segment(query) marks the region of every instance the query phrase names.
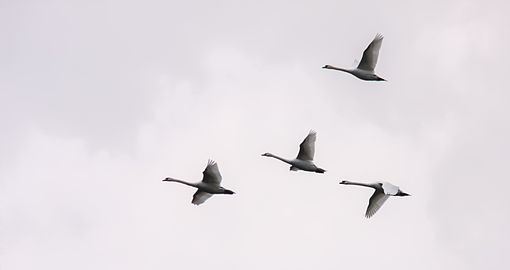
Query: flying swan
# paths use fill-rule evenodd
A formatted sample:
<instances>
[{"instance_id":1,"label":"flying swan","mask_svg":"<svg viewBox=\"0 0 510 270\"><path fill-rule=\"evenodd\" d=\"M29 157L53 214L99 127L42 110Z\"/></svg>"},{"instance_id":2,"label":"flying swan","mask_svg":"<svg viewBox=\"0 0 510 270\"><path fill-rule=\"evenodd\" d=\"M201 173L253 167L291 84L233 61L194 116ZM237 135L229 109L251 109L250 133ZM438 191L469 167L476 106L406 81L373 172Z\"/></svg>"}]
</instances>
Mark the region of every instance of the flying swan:
<instances>
[{"instance_id":1,"label":"flying swan","mask_svg":"<svg viewBox=\"0 0 510 270\"><path fill-rule=\"evenodd\" d=\"M369 203L365 215L366 219L372 217L381 207L387 199L391 196L409 196L411 195L401 191L399 187L391 184L387 182L378 182L369 184L354 182L345 180L340 182L340 184L349 185L355 185L367 187L374 188L375 190L373 194L370 198Z\"/></svg>"},{"instance_id":2,"label":"flying swan","mask_svg":"<svg viewBox=\"0 0 510 270\"><path fill-rule=\"evenodd\" d=\"M374 81L387 81L375 74L375 69L377 62L380 48L381 48L383 37L381 34L377 34L376 36L370 44L365 50L363 54L362 58L357 68L353 69L346 69L337 67L330 65L326 65L322 68L328 69L332 69L346 72L351 74L363 80Z\"/></svg>"},{"instance_id":3,"label":"flying swan","mask_svg":"<svg viewBox=\"0 0 510 270\"><path fill-rule=\"evenodd\" d=\"M307 136L300 145L300 149L297 158L291 160L287 159L274 155L270 153L265 153L261 155L264 156L275 158L287 163L291 165L290 170L295 171L301 170L319 173L324 173L325 170L316 166L313 161L315 151L316 131L311 130Z\"/></svg>"},{"instance_id":4,"label":"flying swan","mask_svg":"<svg viewBox=\"0 0 510 270\"><path fill-rule=\"evenodd\" d=\"M219 171L217 163L213 160L209 160L207 165L203 173L203 177L201 182L196 183L192 183L168 177L163 180L164 181L181 183L190 186L194 187L198 189L193 196L192 203L196 205L202 204L214 194L234 194L234 192L230 190L224 188L220 186L222 178Z\"/></svg>"}]
</instances>

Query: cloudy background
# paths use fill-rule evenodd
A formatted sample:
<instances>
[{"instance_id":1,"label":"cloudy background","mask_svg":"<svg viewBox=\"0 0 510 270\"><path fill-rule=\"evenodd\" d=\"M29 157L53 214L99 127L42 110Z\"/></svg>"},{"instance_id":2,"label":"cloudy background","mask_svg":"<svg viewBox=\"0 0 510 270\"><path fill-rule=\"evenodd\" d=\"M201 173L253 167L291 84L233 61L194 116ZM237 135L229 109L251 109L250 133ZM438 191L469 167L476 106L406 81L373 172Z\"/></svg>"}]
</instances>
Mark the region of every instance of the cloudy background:
<instances>
[{"instance_id":1,"label":"cloudy background","mask_svg":"<svg viewBox=\"0 0 510 270\"><path fill-rule=\"evenodd\" d=\"M507 85L510 40L507 1L364 1L5 1L0 4L0 269L29 269L504 269L510 266L506 257L510 246L508 189L510 94ZM182 185L160 182L166 175L198 182L209 157L218 161L224 186L238 192L233 196L215 196L199 207L190 204L194 190ZM325 64L350 67L378 32L385 35L376 72L389 82L366 82L344 73L320 69ZM317 130L316 163L329 171L324 175L289 171L286 164L260 156L264 151L294 158L299 145L310 129ZM390 199L371 220L363 217L371 190L337 185L340 179L392 182L414 196Z\"/></svg>"}]
</instances>

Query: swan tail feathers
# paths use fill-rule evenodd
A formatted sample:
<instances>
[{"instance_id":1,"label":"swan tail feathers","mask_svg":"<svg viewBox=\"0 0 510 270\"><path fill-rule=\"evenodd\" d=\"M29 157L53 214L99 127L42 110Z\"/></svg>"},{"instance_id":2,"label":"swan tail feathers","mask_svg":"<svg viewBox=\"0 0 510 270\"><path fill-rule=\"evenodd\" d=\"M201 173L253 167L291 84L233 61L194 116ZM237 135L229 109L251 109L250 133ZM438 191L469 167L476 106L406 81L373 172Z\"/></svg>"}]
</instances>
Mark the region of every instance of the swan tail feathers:
<instances>
[{"instance_id":1,"label":"swan tail feathers","mask_svg":"<svg viewBox=\"0 0 510 270\"><path fill-rule=\"evenodd\" d=\"M318 168L314 171L317 173L324 173L327 171L321 168Z\"/></svg>"}]
</instances>

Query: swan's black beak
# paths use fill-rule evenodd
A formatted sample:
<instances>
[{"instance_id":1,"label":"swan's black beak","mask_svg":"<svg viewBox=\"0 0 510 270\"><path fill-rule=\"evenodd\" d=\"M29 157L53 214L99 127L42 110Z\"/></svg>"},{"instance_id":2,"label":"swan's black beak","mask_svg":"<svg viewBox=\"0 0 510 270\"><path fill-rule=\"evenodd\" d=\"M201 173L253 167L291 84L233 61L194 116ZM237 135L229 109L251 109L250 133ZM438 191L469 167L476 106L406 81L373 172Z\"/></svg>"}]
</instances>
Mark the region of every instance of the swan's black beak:
<instances>
[{"instance_id":1,"label":"swan's black beak","mask_svg":"<svg viewBox=\"0 0 510 270\"><path fill-rule=\"evenodd\" d=\"M397 195L402 196L412 196L410 194L403 192L400 191Z\"/></svg>"},{"instance_id":2,"label":"swan's black beak","mask_svg":"<svg viewBox=\"0 0 510 270\"><path fill-rule=\"evenodd\" d=\"M326 65L321 68L327 68L327 65Z\"/></svg>"}]
</instances>

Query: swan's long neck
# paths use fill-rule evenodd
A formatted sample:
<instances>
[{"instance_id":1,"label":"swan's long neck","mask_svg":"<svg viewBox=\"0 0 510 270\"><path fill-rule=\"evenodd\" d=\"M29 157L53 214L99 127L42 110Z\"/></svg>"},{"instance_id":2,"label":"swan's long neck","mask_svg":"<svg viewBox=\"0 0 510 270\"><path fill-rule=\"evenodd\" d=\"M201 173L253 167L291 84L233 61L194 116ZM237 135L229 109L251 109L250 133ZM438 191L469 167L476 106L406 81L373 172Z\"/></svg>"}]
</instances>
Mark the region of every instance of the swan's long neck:
<instances>
[{"instance_id":1,"label":"swan's long neck","mask_svg":"<svg viewBox=\"0 0 510 270\"><path fill-rule=\"evenodd\" d=\"M292 162L290 160L274 155L269 153L268 156L282 161L292 165Z\"/></svg>"},{"instance_id":2,"label":"swan's long neck","mask_svg":"<svg viewBox=\"0 0 510 270\"><path fill-rule=\"evenodd\" d=\"M172 178L167 178L162 181L175 182L181 183L183 184L194 187L196 187L198 186L194 183L192 183L185 181Z\"/></svg>"},{"instance_id":3,"label":"swan's long neck","mask_svg":"<svg viewBox=\"0 0 510 270\"><path fill-rule=\"evenodd\" d=\"M352 72L351 70L342 68L329 65L330 66L325 67L328 69L332 69L341 71L349 73L353 73Z\"/></svg>"},{"instance_id":4,"label":"swan's long neck","mask_svg":"<svg viewBox=\"0 0 510 270\"><path fill-rule=\"evenodd\" d=\"M377 188L374 185L370 184L363 183L350 181L346 180L343 180L343 181L339 183L341 184L350 185L355 185L367 187L373 188Z\"/></svg>"}]
</instances>

